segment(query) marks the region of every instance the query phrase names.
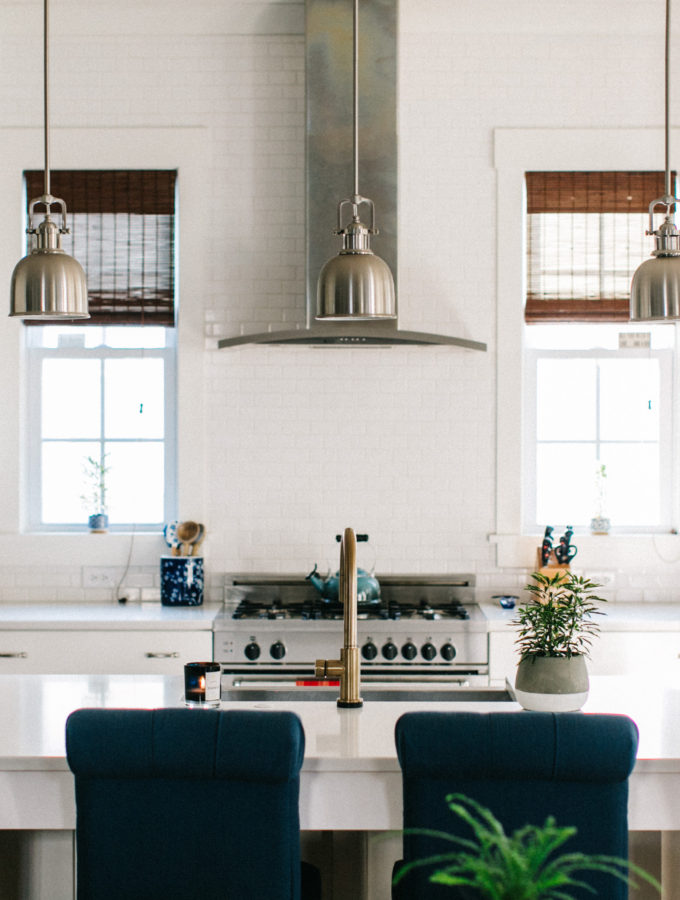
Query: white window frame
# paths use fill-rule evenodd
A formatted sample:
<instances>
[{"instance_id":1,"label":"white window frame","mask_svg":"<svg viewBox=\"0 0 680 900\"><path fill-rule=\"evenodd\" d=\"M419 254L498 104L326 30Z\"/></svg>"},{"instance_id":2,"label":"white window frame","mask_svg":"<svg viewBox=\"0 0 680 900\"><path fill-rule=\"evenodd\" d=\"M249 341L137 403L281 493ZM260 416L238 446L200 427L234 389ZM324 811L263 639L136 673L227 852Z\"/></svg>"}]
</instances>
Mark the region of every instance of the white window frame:
<instances>
[{"instance_id":1,"label":"white window frame","mask_svg":"<svg viewBox=\"0 0 680 900\"><path fill-rule=\"evenodd\" d=\"M497 546L497 566L502 567L533 568L536 562L537 535L522 535L522 509L524 486L523 460L525 433L523 422L526 414L522 388L524 381L524 319L526 252L526 208L525 171L657 170L659 153L664 137L662 129L527 129L501 128L494 131L494 163L496 171L497 294L497 383L496 530L489 538ZM600 571L603 567L658 565L660 558L674 559L680 555L680 538L676 534L661 535L579 536L579 565ZM671 496L673 524L677 527L680 520L680 505L677 478ZM678 430L675 426L672 441L673 458L678 459ZM680 140L680 129L671 129L671 140L674 144ZM674 396L679 398L677 365L674 374ZM675 346L678 353L677 325L669 324L676 334Z\"/></svg>"},{"instance_id":2,"label":"white window frame","mask_svg":"<svg viewBox=\"0 0 680 900\"><path fill-rule=\"evenodd\" d=\"M202 459L205 445L205 389L206 342L203 298L208 294L206 245L201 230L194 225L205 219L204 198L210 194L209 127L92 127L84 128L51 128L52 159L55 167L77 169L95 166L102 169L150 168L178 170L177 233L180 261L175 275L178 301L177 350L177 502L180 513L197 521L206 521L207 485L202 466L196 465L196 458ZM129 536L109 533L106 540L94 540L90 534L29 533L25 501L28 472L25 422L28 403L21 321L6 317L0 331L0 378L6 391L3 400L3 439L0 443L0 477L3 493L0 516L3 549L15 565L33 566L38 558L42 565L64 566L64 562L87 559L90 565L109 565L129 551ZM0 245L0 277L6 285L18 260L24 255L25 239L21 226L25 208L22 172L42 168L42 128L0 128L3 165L0 169L0 192L5 202L5 218L18 224ZM159 534L135 532L135 557L156 559L166 545Z\"/></svg>"},{"instance_id":3,"label":"white window frame","mask_svg":"<svg viewBox=\"0 0 680 900\"><path fill-rule=\"evenodd\" d=\"M26 424L31 440L27 441L28 480L26 502L28 530L32 532L87 532L87 513L83 510L83 523L79 525L63 523L42 523L42 436L41 432L42 378L43 362L47 359L124 359L161 358L164 362L164 436L162 441L164 449L164 517L162 523L123 523L109 522L108 531L130 531L131 527L160 532L164 522L177 518L176 472L177 468L176 387L176 353L175 328L166 328L166 346L161 348L122 348L103 345L91 348L61 346L51 347L32 346L28 340L25 353L28 396ZM123 441L127 443L137 443L135 438ZM103 388L103 372L100 381ZM105 440L100 434L99 441ZM97 326L103 328L116 326Z\"/></svg>"},{"instance_id":4,"label":"white window frame","mask_svg":"<svg viewBox=\"0 0 680 900\"><path fill-rule=\"evenodd\" d=\"M537 382L537 364L540 359L658 359L661 384L673 385L673 354L671 350L643 350L631 349L613 350L597 349L587 350L527 349L525 353L525 368L524 465L526 476L523 480L523 504L522 533L541 534L546 525L565 525L570 523L556 522L537 522L532 516L536 508L536 482L535 475L537 468L537 418L536 414ZM660 485L673 484L672 459L672 390L661 390L660 395L660 406L659 415ZM634 534L670 531L672 519L671 493L662 489L661 494L660 524L655 527L643 527L623 526L612 523L612 532Z\"/></svg>"}]
</instances>

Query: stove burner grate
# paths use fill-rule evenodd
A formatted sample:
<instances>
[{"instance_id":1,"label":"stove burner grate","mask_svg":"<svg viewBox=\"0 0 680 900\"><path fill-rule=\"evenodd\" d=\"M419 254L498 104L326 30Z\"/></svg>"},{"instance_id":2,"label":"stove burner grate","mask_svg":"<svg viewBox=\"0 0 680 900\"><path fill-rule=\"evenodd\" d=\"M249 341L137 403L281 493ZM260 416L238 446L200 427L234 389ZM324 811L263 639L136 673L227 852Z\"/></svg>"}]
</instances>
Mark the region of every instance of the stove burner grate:
<instances>
[{"instance_id":1,"label":"stove burner grate","mask_svg":"<svg viewBox=\"0 0 680 900\"><path fill-rule=\"evenodd\" d=\"M343 618L343 608L340 602L324 602L318 599L288 602L284 604L277 599L267 602L247 598L243 598L232 615L232 619L261 619L270 620L293 619L306 621L323 620L335 620ZM359 608L358 615L360 619L380 619L384 620L419 619L429 620L454 619L465 620L470 618L469 610L458 600L452 597L448 602L440 603L433 607L428 601L408 602L393 600Z\"/></svg>"}]
</instances>

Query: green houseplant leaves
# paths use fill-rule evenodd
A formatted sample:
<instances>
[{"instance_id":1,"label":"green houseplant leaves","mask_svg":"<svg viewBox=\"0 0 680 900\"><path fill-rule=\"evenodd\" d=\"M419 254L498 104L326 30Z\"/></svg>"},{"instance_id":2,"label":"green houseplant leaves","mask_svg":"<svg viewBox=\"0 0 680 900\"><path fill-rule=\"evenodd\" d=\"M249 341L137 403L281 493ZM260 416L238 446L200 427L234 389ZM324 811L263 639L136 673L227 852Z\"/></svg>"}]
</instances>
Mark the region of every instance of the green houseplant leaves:
<instances>
[{"instance_id":1,"label":"green houseplant leaves","mask_svg":"<svg viewBox=\"0 0 680 900\"><path fill-rule=\"evenodd\" d=\"M647 882L660 891L660 885L653 877L628 861L609 856L572 853L555 854L564 843L577 832L575 828L557 826L553 817L548 818L543 826L526 825L509 835L490 811L464 795L452 794L445 798L452 812L469 824L473 834L473 839L463 839L438 831L415 829L408 832L439 838L455 847L450 851L401 865L394 878L396 885L414 868L435 869L429 877L430 882L459 889L472 899L483 900L571 900L570 889L576 887L593 891L579 876L586 871L604 872L635 887L633 875Z\"/></svg>"}]
</instances>

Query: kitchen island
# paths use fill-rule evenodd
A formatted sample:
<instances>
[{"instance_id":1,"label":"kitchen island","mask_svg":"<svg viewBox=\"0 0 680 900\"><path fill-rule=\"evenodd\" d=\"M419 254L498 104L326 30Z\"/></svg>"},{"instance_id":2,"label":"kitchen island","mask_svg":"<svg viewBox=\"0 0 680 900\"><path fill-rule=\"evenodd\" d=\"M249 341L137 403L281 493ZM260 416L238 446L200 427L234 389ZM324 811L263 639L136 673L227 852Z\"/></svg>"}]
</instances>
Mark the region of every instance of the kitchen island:
<instances>
[{"instance_id":1,"label":"kitchen island","mask_svg":"<svg viewBox=\"0 0 680 900\"><path fill-rule=\"evenodd\" d=\"M73 781L65 758L64 724L69 712L80 707L154 707L182 705L183 681L180 676L146 675L6 675L0 677L0 829L73 831L75 824ZM403 712L414 710L521 711L514 702L367 702L362 709L338 709L333 701L288 702L225 701L222 708L289 709L300 715L305 731L306 749L301 778L300 813L302 830L314 832L380 832L401 827L401 777L393 739L395 722ZM641 732L638 758L630 783L629 822L631 830L668 832L666 846L672 849L680 824L680 678L667 677L663 682L613 677L594 677L585 712L625 713L634 718ZM389 842L384 843L382 853L388 852Z\"/></svg>"},{"instance_id":2,"label":"kitchen island","mask_svg":"<svg viewBox=\"0 0 680 900\"><path fill-rule=\"evenodd\" d=\"M182 705L183 684L180 676L130 675L26 675L0 677L0 829L74 829L75 819L72 779L65 759L64 724L69 712L80 707L154 707ZM302 774L300 808L302 829L383 830L401 827L401 780L394 742L394 723L403 712L415 710L520 711L516 703L440 702L372 702L357 710L338 710L333 701L287 702L224 702L222 708L289 709L301 716L307 740ZM680 678L658 682L614 677L593 677L585 712L625 713L635 720L641 733L638 760L631 779L630 826L632 830L680 830Z\"/></svg>"}]
</instances>

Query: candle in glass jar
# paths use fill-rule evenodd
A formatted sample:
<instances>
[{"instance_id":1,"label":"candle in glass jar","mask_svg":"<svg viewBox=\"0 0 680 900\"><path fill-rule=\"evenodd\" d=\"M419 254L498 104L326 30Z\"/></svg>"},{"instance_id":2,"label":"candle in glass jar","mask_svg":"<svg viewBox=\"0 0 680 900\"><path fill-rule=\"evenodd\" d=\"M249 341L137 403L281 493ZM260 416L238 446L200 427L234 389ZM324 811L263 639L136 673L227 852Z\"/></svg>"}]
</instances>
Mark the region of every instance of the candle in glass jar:
<instances>
[{"instance_id":1,"label":"candle in glass jar","mask_svg":"<svg viewBox=\"0 0 680 900\"><path fill-rule=\"evenodd\" d=\"M185 703L189 706L220 706L220 682L221 666L215 662L191 662L184 665L185 689Z\"/></svg>"}]
</instances>

